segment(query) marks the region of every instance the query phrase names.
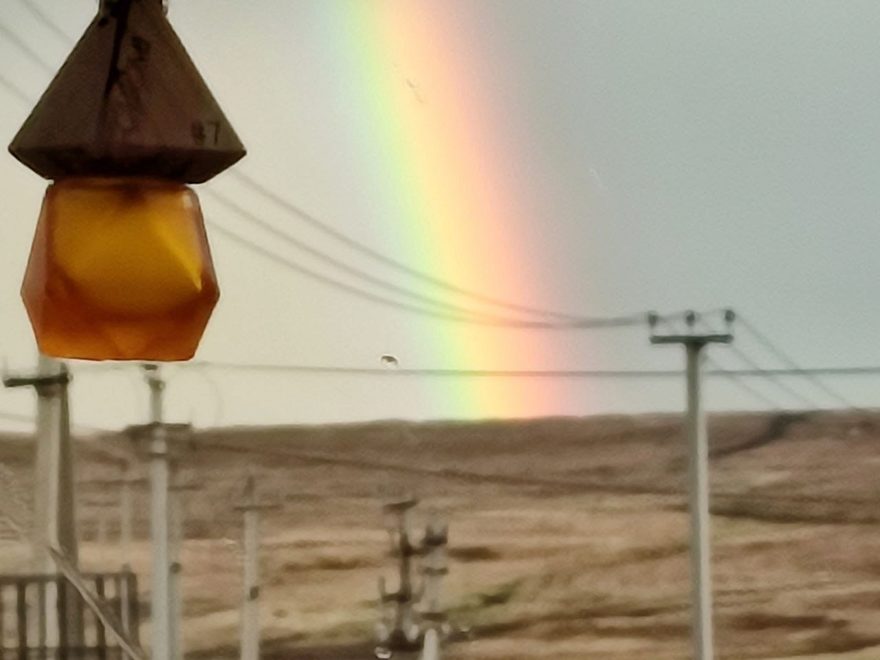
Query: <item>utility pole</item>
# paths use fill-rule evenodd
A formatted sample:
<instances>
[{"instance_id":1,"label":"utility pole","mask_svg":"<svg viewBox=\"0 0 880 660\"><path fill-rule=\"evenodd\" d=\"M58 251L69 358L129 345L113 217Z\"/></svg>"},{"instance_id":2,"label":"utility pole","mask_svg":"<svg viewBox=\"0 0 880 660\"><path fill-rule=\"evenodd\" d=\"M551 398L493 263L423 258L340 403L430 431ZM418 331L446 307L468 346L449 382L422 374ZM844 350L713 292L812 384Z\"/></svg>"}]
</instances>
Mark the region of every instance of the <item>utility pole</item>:
<instances>
[{"instance_id":1,"label":"utility pole","mask_svg":"<svg viewBox=\"0 0 880 660\"><path fill-rule=\"evenodd\" d=\"M173 650L170 645L171 635L169 572L170 566L168 508L169 471L168 458L167 431L163 423L163 393L165 384L160 374L158 364L143 364L144 375L150 391L150 452L152 567L151 614L151 660L175 660L172 655Z\"/></svg>"},{"instance_id":2,"label":"utility pole","mask_svg":"<svg viewBox=\"0 0 880 660\"><path fill-rule=\"evenodd\" d=\"M147 453L150 463L150 490L152 570L151 581L151 656L152 660L176 660L172 644L175 639L177 622L171 616L180 610L172 604L171 574L174 570L171 531L169 495L171 478L170 473L169 441L188 437L191 432L190 424L171 424L160 421L162 417L162 393L164 384L153 365L143 367L151 395L150 417L153 421L147 424L130 426L125 429L125 433L135 445L136 454L142 456ZM127 483L131 486L140 481L129 477ZM146 452L137 446L144 444L149 448Z\"/></svg>"},{"instance_id":3,"label":"utility pole","mask_svg":"<svg viewBox=\"0 0 880 660\"><path fill-rule=\"evenodd\" d=\"M37 394L37 420L36 429L37 451L35 487L35 517L33 547L34 570L40 573L56 573L56 567L48 551L50 545L62 549L75 560L77 556L77 544L75 522L73 463L69 418L68 387L71 379L67 367L61 362L40 354L37 375L28 377L4 377L4 385L9 388L34 387Z\"/></svg>"},{"instance_id":4,"label":"utility pole","mask_svg":"<svg viewBox=\"0 0 880 660\"><path fill-rule=\"evenodd\" d=\"M244 555L243 568L243 594L241 628L241 660L259 660L260 650L260 605L259 550L259 520L261 511L278 508L277 504L260 502L257 495L255 475L251 474L247 478L242 501L235 509L243 512L244 523L243 536Z\"/></svg>"},{"instance_id":5,"label":"utility pole","mask_svg":"<svg viewBox=\"0 0 880 660\"><path fill-rule=\"evenodd\" d=\"M57 570L49 551L50 546L61 549L76 563L77 545L75 515L75 495L72 442L70 432L68 389L71 377L64 363L40 354L36 376L3 377L5 387L34 387L37 397L35 503L32 549L33 567L38 574L56 574ZM48 584L45 602L46 640L40 640L57 646L59 639L58 611L67 612L66 628L69 640L74 642L79 639L81 624L75 603L72 599L63 610L58 607L56 586Z\"/></svg>"},{"instance_id":6,"label":"utility pole","mask_svg":"<svg viewBox=\"0 0 880 660\"><path fill-rule=\"evenodd\" d=\"M169 568L169 585L170 646L174 660L182 660L184 653L180 629L183 614L181 584L182 578L182 571L181 554L183 542L185 538L185 514L184 503L185 493L200 490L199 486L184 481L176 463L172 462L169 508L169 555L170 559Z\"/></svg>"},{"instance_id":7,"label":"utility pole","mask_svg":"<svg viewBox=\"0 0 880 660\"><path fill-rule=\"evenodd\" d=\"M689 449L689 506L691 522L691 535L690 546L693 614L692 623L695 660L713 660L713 637L709 490L708 449L706 419L701 398L701 372L703 351L710 343L729 344L734 340L730 328L734 318L733 312L728 310L725 315L728 332L699 334L695 330L696 315L693 311L686 314L687 332L683 334L656 334L659 317L653 313L649 319L651 330L651 343L656 345L682 344L686 351L687 400L687 437Z\"/></svg>"}]
</instances>

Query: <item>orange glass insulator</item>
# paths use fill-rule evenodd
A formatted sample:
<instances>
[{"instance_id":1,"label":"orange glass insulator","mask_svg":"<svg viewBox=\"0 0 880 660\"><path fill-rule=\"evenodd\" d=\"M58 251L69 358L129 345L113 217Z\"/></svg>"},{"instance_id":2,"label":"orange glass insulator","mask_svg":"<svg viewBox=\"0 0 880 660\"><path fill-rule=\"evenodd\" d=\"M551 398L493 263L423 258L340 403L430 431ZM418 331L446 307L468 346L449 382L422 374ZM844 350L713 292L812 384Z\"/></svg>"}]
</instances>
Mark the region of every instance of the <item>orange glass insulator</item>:
<instances>
[{"instance_id":1,"label":"orange glass insulator","mask_svg":"<svg viewBox=\"0 0 880 660\"><path fill-rule=\"evenodd\" d=\"M83 178L64 180L50 185L45 196L22 288L22 296L41 351L47 355L64 358L162 361L183 360L192 358L219 295L199 202L193 191L184 185L151 179L125 178Z\"/></svg>"}]
</instances>

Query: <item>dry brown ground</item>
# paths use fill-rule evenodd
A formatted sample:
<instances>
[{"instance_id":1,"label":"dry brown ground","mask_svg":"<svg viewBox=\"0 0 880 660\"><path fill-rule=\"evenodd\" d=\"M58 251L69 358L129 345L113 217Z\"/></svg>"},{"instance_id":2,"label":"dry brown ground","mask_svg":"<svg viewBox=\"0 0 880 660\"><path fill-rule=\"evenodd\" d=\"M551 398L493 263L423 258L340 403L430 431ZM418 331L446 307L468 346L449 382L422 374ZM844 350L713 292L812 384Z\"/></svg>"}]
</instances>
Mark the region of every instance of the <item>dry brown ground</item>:
<instances>
[{"instance_id":1,"label":"dry brown ground","mask_svg":"<svg viewBox=\"0 0 880 660\"><path fill-rule=\"evenodd\" d=\"M668 415L465 424L377 424L313 428L237 429L203 432L178 449L185 476L203 487L187 499L187 539L183 553L187 650L201 657L233 657L237 627L239 515L232 510L248 466L256 470L262 491L285 504L264 523L264 626L267 655L280 658L366 657L363 652L340 650L369 640L375 620L376 579L390 568L379 506L385 494L410 491L450 520L453 563L446 596L455 621L472 628L472 640L453 646L450 659L677 660L689 657L687 522L683 493L686 462L679 420ZM726 415L712 419L713 542L718 658L734 660L783 658L869 660L880 658L880 417L819 413L804 415ZM124 441L110 436L82 440L77 454L82 565L89 569L113 568L126 558L139 573L143 590L148 587L149 557L147 541L139 541L124 559L116 544L96 541L99 517L111 520L111 539L116 533L116 489L100 483L119 476L119 460L129 453ZM26 484L33 457L29 442L12 438L0 443L0 461ZM0 560L9 569L23 568L26 557L20 547L0 548ZM146 536L146 498L142 496L138 529Z\"/></svg>"}]
</instances>

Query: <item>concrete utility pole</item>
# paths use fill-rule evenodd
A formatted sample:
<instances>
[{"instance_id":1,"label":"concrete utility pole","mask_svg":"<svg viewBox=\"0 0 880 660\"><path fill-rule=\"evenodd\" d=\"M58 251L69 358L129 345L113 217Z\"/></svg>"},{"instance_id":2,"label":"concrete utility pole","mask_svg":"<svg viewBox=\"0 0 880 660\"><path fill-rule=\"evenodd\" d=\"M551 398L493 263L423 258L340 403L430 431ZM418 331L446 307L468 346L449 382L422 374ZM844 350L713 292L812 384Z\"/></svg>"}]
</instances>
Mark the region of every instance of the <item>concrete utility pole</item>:
<instances>
[{"instance_id":1,"label":"concrete utility pole","mask_svg":"<svg viewBox=\"0 0 880 660\"><path fill-rule=\"evenodd\" d=\"M182 577L181 551L185 535L185 519L184 500L186 492L199 491L200 487L194 484L184 482L181 474L176 465L172 464L169 509L169 552L170 562L169 566L170 620L170 647L172 651L172 657L178 660L184 658L184 652L180 630L183 615L181 581Z\"/></svg>"},{"instance_id":2,"label":"concrete utility pole","mask_svg":"<svg viewBox=\"0 0 880 660\"><path fill-rule=\"evenodd\" d=\"M148 424L126 427L125 432L136 445L135 450L140 456L145 453L143 449L138 449L137 445L147 443L150 462L151 506L152 590L151 597L152 619L151 651L153 660L174 660L172 644L174 640L176 621L172 619L173 613L180 610L172 605L171 581L173 554L171 531L169 496L170 485L169 440L188 437L191 432L190 424L171 424L160 422L153 422ZM155 391L161 393L161 388L151 383L151 417L155 419L161 412L161 396L156 396ZM154 375L148 368L148 384ZM132 485L138 481L133 479Z\"/></svg>"},{"instance_id":3,"label":"concrete utility pole","mask_svg":"<svg viewBox=\"0 0 880 660\"><path fill-rule=\"evenodd\" d=\"M235 509L243 512L244 523L243 536L244 555L243 568L243 594L241 628L241 660L258 660L260 653L260 603L259 554L259 520L261 511L279 508L278 504L259 502L256 490L256 480L254 475L250 475L247 479L242 501Z\"/></svg>"},{"instance_id":4,"label":"concrete utility pole","mask_svg":"<svg viewBox=\"0 0 880 660\"><path fill-rule=\"evenodd\" d=\"M163 393L165 385L156 364L144 364L143 370L150 392L150 431L151 529L152 551L151 630L151 660L174 660L170 643L171 637L169 570L170 566L168 508L169 471L168 458L167 431L163 422Z\"/></svg>"},{"instance_id":5,"label":"concrete utility pole","mask_svg":"<svg viewBox=\"0 0 880 660\"><path fill-rule=\"evenodd\" d=\"M50 545L64 550L67 555L75 560L77 556L77 545L75 519L75 491L67 389L71 379L66 367L62 362L40 355L37 375L30 377L4 377L5 387L34 387L38 396L36 434L37 445L33 547L33 567L37 573L56 573L56 567L48 551Z\"/></svg>"},{"instance_id":6,"label":"concrete utility pole","mask_svg":"<svg viewBox=\"0 0 880 660\"><path fill-rule=\"evenodd\" d=\"M713 638L709 488L708 451L706 419L701 399L701 365L703 348L712 343L730 344L734 340L729 328L735 317L729 310L724 316L728 326L726 333L697 334L693 329L698 316L693 312L687 312L688 333L682 334L656 335L657 315L651 315L651 344L682 344L686 350L687 400L687 434L689 449L689 506L691 518L691 540L690 544L693 618L692 622L695 654L695 660L713 660Z\"/></svg>"},{"instance_id":7,"label":"concrete utility pole","mask_svg":"<svg viewBox=\"0 0 880 660\"><path fill-rule=\"evenodd\" d=\"M55 574L57 570L48 547L60 548L75 564L78 551L75 518L75 491L73 469L73 456L69 415L68 388L71 378L65 365L60 361L40 355L37 376L23 377L4 377L5 387L34 387L37 394L37 412L36 435L37 448L35 484L35 504L32 547L33 569L40 574ZM51 584L47 586L45 603L46 639L40 641L57 646L59 639L58 605L55 585ZM74 643L78 640L81 628L77 606L72 602L66 607L68 640Z\"/></svg>"}]
</instances>

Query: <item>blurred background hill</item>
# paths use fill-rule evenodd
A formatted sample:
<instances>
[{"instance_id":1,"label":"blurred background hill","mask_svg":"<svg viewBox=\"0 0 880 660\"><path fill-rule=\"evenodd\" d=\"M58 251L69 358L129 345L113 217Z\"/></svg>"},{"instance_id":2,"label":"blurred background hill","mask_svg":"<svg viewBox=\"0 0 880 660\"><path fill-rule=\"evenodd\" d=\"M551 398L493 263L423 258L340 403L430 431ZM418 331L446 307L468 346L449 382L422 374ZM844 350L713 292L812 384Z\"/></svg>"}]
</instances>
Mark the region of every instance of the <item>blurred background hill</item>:
<instances>
[{"instance_id":1,"label":"blurred background hill","mask_svg":"<svg viewBox=\"0 0 880 660\"><path fill-rule=\"evenodd\" d=\"M647 415L469 423L410 423L391 421L349 425L198 430L174 447L182 481L201 488L186 495L186 541L183 548L186 650L211 658L235 656L240 584L240 513L233 510L249 469L255 471L262 494L284 504L263 523L264 624L267 654L285 658L316 657L370 641L377 618L377 578L394 572L380 506L387 498L410 492L422 499L423 517L433 512L449 521L452 564L445 598L455 623L471 629L471 640L451 647L453 658L678 659L689 654L687 519L684 489L687 464L679 416ZM711 418L714 569L720 658L877 658L880 649L880 536L877 532L880 492L880 414L826 413L722 414ZM143 471L144 461L121 434L100 434L77 438L78 519L84 569L128 561L140 575L142 593L149 587L148 514L146 486L137 493L136 546L126 554L119 545L118 479L127 460ZM5 519L27 529L34 446L29 436L5 434L0 439ZM5 566L25 569L28 549L6 530L0 556Z\"/></svg>"}]
</instances>

